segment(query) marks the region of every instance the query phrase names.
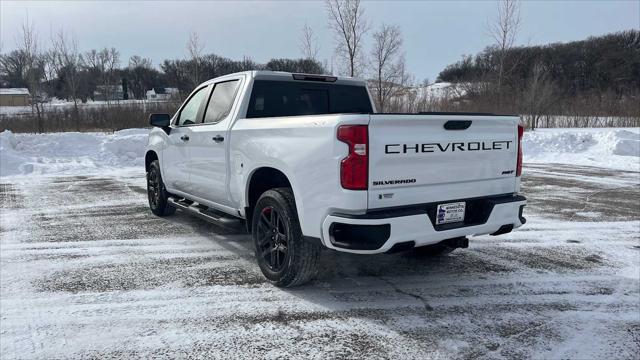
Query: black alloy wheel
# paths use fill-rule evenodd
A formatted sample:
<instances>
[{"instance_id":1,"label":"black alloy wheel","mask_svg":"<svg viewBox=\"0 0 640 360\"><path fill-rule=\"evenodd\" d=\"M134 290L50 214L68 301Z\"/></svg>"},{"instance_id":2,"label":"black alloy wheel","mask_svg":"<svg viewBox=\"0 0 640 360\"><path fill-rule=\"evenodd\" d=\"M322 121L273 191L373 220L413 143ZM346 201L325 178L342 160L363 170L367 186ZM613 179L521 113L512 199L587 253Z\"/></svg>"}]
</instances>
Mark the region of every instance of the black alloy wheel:
<instances>
[{"instance_id":1,"label":"black alloy wheel","mask_svg":"<svg viewBox=\"0 0 640 360\"><path fill-rule=\"evenodd\" d=\"M278 272L282 270L286 263L288 256L289 239L288 238L289 230L286 223L279 212L272 206L267 206L261 210L259 222L257 225L257 237L259 249L259 254L264 260L269 269L274 272Z\"/></svg>"},{"instance_id":2,"label":"black alloy wheel","mask_svg":"<svg viewBox=\"0 0 640 360\"><path fill-rule=\"evenodd\" d=\"M176 209L167 202L170 195L166 190L164 186L159 164L159 160L154 160L150 165L147 174L147 191L150 210L156 215L161 216L166 216L175 213Z\"/></svg>"},{"instance_id":3,"label":"black alloy wheel","mask_svg":"<svg viewBox=\"0 0 640 360\"><path fill-rule=\"evenodd\" d=\"M154 168L150 168L152 169L147 173L147 186L148 198L150 206L153 209L157 208L160 201L160 184L157 173Z\"/></svg>"},{"instance_id":4,"label":"black alloy wheel","mask_svg":"<svg viewBox=\"0 0 640 360\"><path fill-rule=\"evenodd\" d=\"M261 271L267 279L275 285L281 287L292 287L306 283L314 277L317 271L321 245L313 241L305 239L303 235L297 213L293 192L291 188L275 188L266 191L261 195L252 211L251 227L257 261Z\"/></svg>"}]
</instances>

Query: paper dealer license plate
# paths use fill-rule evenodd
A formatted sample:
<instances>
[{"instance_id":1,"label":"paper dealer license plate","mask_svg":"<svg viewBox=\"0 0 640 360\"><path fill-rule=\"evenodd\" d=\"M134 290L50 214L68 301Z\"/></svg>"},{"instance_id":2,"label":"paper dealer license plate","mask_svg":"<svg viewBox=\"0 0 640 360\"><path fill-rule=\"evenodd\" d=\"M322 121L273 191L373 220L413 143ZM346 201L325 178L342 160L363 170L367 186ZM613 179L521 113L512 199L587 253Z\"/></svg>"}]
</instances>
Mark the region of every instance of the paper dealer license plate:
<instances>
[{"instance_id":1,"label":"paper dealer license plate","mask_svg":"<svg viewBox=\"0 0 640 360\"><path fill-rule=\"evenodd\" d=\"M447 223L460 222L464 220L466 203L464 202L458 202L454 203L441 204L437 206L436 225L444 224Z\"/></svg>"}]
</instances>

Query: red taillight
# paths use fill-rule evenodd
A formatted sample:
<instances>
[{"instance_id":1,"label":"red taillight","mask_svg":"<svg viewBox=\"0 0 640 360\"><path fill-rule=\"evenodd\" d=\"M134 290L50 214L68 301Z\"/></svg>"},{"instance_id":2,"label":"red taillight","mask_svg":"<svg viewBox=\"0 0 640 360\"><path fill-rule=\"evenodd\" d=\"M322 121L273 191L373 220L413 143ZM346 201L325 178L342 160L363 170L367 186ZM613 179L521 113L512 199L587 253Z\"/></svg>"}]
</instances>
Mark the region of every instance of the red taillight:
<instances>
[{"instance_id":1,"label":"red taillight","mask_svg":"<svg viewBox=\"0 0 640 360\"><path fill-rule=\"evenodd\" d=\"M517 159L516 176L521 176L522 172L522 164L523 160L522 147L522 140L524 132L524 126L520 124L519 126L518 124L518 152Z\"/></svg>"},{"instance_id":2,"label":"red taillight","mask_svg":"<svg viewBox=\"0 0 640 360\"><path fill-rule=\"evenodd\" d=\"M340 173L341 185L344 189L355 190L366 190L368 187L368 129L367 125L343 125L338 128L337 139L349 145L349 153L341 162Z\"/></svg>"}]
</instances>

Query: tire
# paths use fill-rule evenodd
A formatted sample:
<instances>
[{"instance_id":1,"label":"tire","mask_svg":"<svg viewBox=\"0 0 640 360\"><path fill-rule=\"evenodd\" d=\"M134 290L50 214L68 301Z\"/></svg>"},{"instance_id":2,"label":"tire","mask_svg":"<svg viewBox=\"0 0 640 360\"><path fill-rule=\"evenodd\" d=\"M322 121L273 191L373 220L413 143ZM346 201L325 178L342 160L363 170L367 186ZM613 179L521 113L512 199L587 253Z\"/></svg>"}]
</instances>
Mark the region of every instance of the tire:
<instances>
[{"instance_id":1,"label":"tire","mask_svg":"<svg viewBox=\"0 0 640 360\"><path fill-rule=\"evenodd\" d=\"M449 254L456 249L445 245L436 244L434 245L430 245L418 247L413 250L417 254L421 256L432 257L443 256Z\"/></svg>"},{"instance_id":2,"label":"tire","mask_svg":"<svg viewBox=\"0 0 640 360\"><path fill-rule=\"evenodd\" d=\"M267 191L262 194L254 207L252 221L252 235L255 247L255 253L259 267L266 278L275 285L281 287L292 287L308 282L316 275L321 246L304 240L297 215L293 193L290 188L276 188Z\"/></svg>"},{"instance_id":3,"label":"tire","mask_svg":"<svg viewBox=\"0 0 640 360\"><path fill-rule=\"evenodd\" d=\"M152 212L158 216L166 216L174 214L176 210L173 206L169 205L167 200L170 194L167 192L162 179L159 162L158 160L154 160L151 164L147 173L147 190L149 205Z\"/></svg>"}]
</instances>

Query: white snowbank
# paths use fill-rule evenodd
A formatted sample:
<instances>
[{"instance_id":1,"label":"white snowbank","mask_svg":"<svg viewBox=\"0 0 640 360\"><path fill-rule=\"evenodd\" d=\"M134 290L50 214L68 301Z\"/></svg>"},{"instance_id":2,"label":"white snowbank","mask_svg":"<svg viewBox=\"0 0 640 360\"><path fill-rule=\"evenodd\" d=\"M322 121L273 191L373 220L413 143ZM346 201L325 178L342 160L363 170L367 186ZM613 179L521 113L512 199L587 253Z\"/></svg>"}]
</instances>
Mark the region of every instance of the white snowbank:
<instances>
[{"instance_id":1,"label":"white snowbank","mask_svg":"<svg viewBox=\"0 0 640 360\"><path fill-rule=\"evenodd\" d=\"M22 175L34 173L39 174L89 172L100 168L142 166L144 162L144 150L146 145L148 133L148 129L128 129L112 133L79 133L75 132L43 134L14 134L9 131L0 132L0 176Z\"/></svg>"},{"instance_id":2,"label":"white snowbank","mask_svg":"<svg viewBox=\"0 0 640 360\"><path fill-rule=\"evenodd\" d=\"M625 170L640 171L640 128L589 128L585 129L540 129L525 132L523 140L524 163L561 163L577 165L594 166Z\"/></svg>"},{"instance_id":3,"label":"white snowbank","mask_svg":"<svg viewBox=\"0 0 640 360\"><path fill-rule=\"evenodd\" d=\"M157 102L161 102L163 101L130 99L128 100L98 101L90 100L83 104L79 99L77 105L80 109L97 108L112 105L137 105L144 106L145 104ZM43 110L46 112L69 110L73 109L75 105L74 105L73 101L62 100L54 98L42 104ZM33 110L30 105L28 106L4 106L0 107L0 115L9 116L25 114L30 114Z\"/></svg>"},{"instance_id":4,"label":"white snowbank","mask_svg":"<svg viewBox=\"0 0 640 360\"><path fill-rule=\"evenodd\" d=\"M0 133L0 176L22 175L26 174L83 173L105 168L140 167L144 164L144 152L148 133L148 129L127 129L110 134L104 133L82 133L16 134L6 131ZM603 167L617 169L640 171L640 128L595 128L593 129L541 129L526 132L523 141L524 163L560 163Z\"/></svg>"},{"instance_id":5,"label":"white snowbank","mask_svg":"<svg viewBox=\"0 0 640 360\"><path fill-rule=\"evenodd\" d=\"M457 99L463 97L467 94L468 90L478 86L478 84L470 83L460 83L438 82L422 87L418 87L414 88L418 98L424 98L434 100Z\"/></svg>"}]
</instances>

